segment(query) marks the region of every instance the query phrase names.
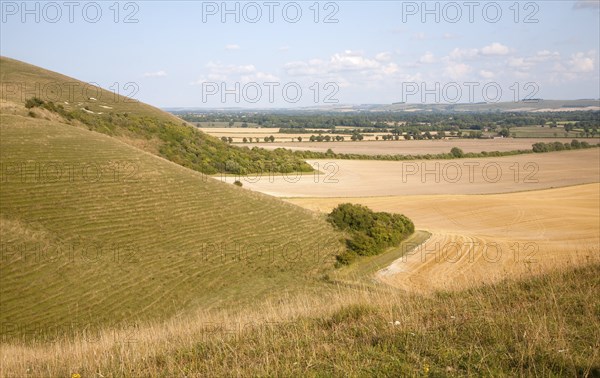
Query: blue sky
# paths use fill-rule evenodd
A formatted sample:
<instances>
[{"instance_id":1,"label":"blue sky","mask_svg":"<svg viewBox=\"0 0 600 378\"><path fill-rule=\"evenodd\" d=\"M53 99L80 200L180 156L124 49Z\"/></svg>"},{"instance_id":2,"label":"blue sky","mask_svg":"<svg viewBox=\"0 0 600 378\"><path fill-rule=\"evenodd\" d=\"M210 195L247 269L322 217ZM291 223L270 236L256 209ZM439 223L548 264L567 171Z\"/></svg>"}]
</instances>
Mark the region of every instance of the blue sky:
<instances>
[{"instance_id":1,"label":"blue sky","mask_svg":"<svg viewBox=\"0 0 600 378\"><path fill-rule=\"evenodd\" d=\"M172 2L148 1L124 2L78 2L70 9L62 3L28 2L24 11L22 2L2 1L1 54L47 68L107 88L117 83L125 95L125 83L134 82L140 90L133 97L159 107L294 107L338 103L445 102L510 101L528 96L550 99L599 98L600 1L573 1L421 2L393 1L279 2ZM225 14L224 6L234 13Z\"/></svg>"}]
</instances>

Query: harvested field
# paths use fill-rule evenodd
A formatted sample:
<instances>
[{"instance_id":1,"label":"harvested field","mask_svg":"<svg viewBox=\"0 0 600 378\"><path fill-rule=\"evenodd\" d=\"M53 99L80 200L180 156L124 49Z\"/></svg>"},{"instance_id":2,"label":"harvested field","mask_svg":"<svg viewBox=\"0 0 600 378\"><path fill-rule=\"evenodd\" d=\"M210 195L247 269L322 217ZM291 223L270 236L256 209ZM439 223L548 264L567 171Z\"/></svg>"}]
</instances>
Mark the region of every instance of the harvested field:
<instances>
[{"instance_id":1,"label":"harvested field","mask_svg":"<svg viewBox=\"0 0 600 378\"><path fill-rule=\"evenodd\" d=\"M453 139L429 140L373 141L369 140L358 142L347 141L343 142L288 142L290 138L282 138L278 136L288 134L273 134L276 139L275 143L259 143L258 146L269 149L284 148L295 150L308 150L318 152L325 152L330 149L337 153L376 155L393 155L400 154L404 155L448 153L454 147L460 148L465 152L499 151L530 150L534 143L559 141L563 143L569 142L574 138L521 138L515 139L511 138L495 139ZM595 138L580 139L592 144L598 143L600 139ZM307 140L310 135L305 134L303 138ZM209 130L202 130L212 134Z\"/></svg>"},{"instance_id":2,"label":"harvested field","mask_svg":"<svg viewBox=\"0 0 600 378\"><path fill-rule=\"evenodd\" d=\"M598 221L598 209L600 205L600 184L596 183L581 186L516 193L491 195L436 195L359 198L295 198L288 201L312 210L329 211L339 203L348 202L363 204L377 211L387 211L405 214L414 221L417 228L427 230L433 234L429 240L375 275L378 279L393 286L410 291L425 292L441 289L457 289L495 281L508 277L516 277L545 272L569 265L579 265L600 261L600 225Z\"/></svg>"},{"instance_id":3,"label":"harvested field","mask_svg":"<svg viewBox=\"0 0 600 378\"><path fill-rule=\"evenodd\" d=\"M530 154L492 158L420 161L393 161L315 160L309 162L323 174L319 175L311 173L276 176L265 174L252 177L239 178L245 188L280 197L356 197L431 194L487 194L515 192L600 182L600 149L594 149L536 154ZM233 182L236 177L219 177L222 181Z\"/></svg>"}]
</instances>

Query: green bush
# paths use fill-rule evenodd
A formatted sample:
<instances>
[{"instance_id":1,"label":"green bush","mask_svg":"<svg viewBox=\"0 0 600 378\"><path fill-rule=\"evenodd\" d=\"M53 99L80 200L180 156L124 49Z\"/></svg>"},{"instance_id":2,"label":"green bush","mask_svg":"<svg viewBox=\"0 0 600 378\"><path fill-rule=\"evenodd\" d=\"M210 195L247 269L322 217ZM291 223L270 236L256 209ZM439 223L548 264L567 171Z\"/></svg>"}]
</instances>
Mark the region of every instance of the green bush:
<instances>
[{"instance_id":1,"label":"green bush","mask_svg":"<svg viewBox=\"0 0 600 378\"><path fill-rule=\"evenodd\" d=\"M457 147L453 147L450 152L453 157L460 158L464 156L464 154L463 150Z\"/></svg>"},{"instance_id":2,"label":"green bush","mask_svg":"<svg viewBox=\"0 0 600 378\"><path fill-rule=\"evenodd\" d=\"M338 229L344 231L350 236L346 241L347 251L337 256L337 260L339 264L349 264L358 256L370 256L379 254L389 247L397 245L414 232L414 225L412 221L403 215L380 212L374 212L365 206L347 203L338 205L328 216L328 221Z\"/></svg>"},{"instance_id":3,"label":"green bush","mask_svg":"<svg viewBox=\"0 0 600 378\"><path fill-rule=\"evenodd\" d=\"M25 101L25 107L28 109L30 109L34 107L39 107L43 105L44 103L44 101L36 97L33 97Z\"/></svg>"}]
</instances>

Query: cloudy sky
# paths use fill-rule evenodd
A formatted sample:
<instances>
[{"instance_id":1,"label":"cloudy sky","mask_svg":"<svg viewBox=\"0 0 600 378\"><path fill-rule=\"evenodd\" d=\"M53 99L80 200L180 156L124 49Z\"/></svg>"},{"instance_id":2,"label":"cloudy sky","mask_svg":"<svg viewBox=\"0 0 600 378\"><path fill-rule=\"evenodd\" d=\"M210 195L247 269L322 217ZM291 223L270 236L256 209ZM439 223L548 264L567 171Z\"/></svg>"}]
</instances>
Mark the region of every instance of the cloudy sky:
<instances>
[{"instance_id":1,"label":"cloudy sky","mask_svg":"<svg viewBox=\"0 0 600 378\"><path fill-rule=\"evenodd\" d=\"M173 2L147 1L125 2L76 2L70 7L64 3L22 2L2 1L1 54L110 88L120 87L120 92L160 107L292 107L337 103L448 102L511 101L528 97L555 99L599 98L600 1L569 1L427 2L388 1L284 2Z\"/></svg>"}]
</instances>

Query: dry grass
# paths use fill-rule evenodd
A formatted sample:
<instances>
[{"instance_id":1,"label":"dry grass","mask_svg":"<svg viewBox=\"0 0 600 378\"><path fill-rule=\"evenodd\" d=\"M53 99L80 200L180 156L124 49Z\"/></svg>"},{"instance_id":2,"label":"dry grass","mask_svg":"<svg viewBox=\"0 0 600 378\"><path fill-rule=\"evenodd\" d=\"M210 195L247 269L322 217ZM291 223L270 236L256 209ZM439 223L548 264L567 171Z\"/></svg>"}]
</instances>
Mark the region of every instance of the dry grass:
<instances>
[{"instance_id":1,"label":"dry grass","mask_svg":"<svg viewBox=\"0 0 600 378\"><path fill-rule=\"evenodd\" d=\"M360 376L369 375L388 376L413 375L475 376L488 375L594 376L600 373L600 324L598 320L600 265L577 269L565 269L535 278L506 282L462 292L440 293L426 297L395 291L339 288L331 293L309 293L275 302L260 303L242 312L201 312L160 323L142 324L126 329L105 330L85 338L67 339L60 337L53 343L37 345L2 344L2 375L8 377L39 376L66 376L76 372L85 377L174 376Z\"/></svg>"}]
</instances>

